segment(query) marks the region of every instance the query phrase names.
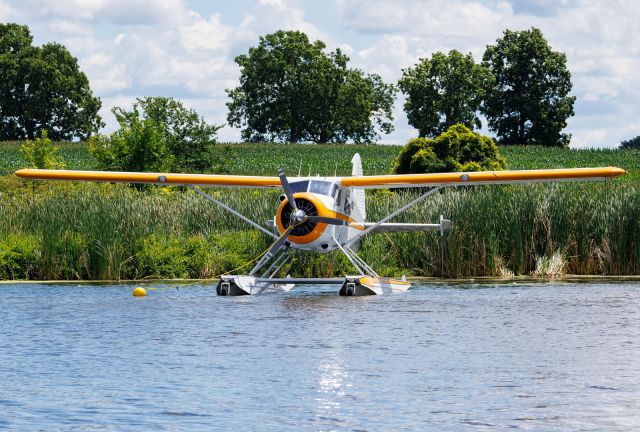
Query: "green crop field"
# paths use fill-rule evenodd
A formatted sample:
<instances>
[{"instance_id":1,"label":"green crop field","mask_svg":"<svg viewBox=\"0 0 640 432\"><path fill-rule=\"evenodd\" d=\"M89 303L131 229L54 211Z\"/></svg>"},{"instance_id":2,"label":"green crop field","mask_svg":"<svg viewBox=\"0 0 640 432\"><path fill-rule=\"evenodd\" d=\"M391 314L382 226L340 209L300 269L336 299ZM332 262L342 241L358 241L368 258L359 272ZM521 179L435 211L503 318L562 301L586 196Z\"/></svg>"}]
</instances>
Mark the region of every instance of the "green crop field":
<instances>
[{"instance_id":1,"label":"green crop field","mask_svg":"<svg viewBox=\"0 0 640 432\"><path fill-rule=\"evenodd\" d=\"M213 150L217 158L224 162L222 169L225 172L244 175L276 175L279 167L285 167L290 174L348 175L351 171L350 161L354 153L359 153L362 158L365 174L380 174L389 173L400 147L391 145L355 145L277 144L233 144L217 144ZM640 150L576 150L528 146L500 147L501 154L506 158L509 169L527 169L602 166L618 166L627 170L635 177L640 173ZM97 169L96 161L89 153L85 143L65 143L58 143L68 169ZM8 175L26 164L20 153L20 142L0 142L0 175Z\"/></svg>"},{"instance_id":2,"label":"green crop field","mask_svg":"<svg viewBox=\"0 0 640 432\"><path fill-rule=\"evenodd\" d=\"M559 273L623 275L640 274L640 151L551 149L534 147L502 147L501 152L511 169L601 166L615 165L630 172L615 181L511 186L491 186L445 190L395 220L402 222L436 222L441 214L455 222L454 230L441 238L435 233L372 235L362 243L361 256L382 274L455 277L545 274L543 266L554 257L560 257ZM122 185L24 181L10 174L24 165L17 143L0 143L0 254L0 279L108 279L158 277L213 277L227 271L246 271L246 265L269 245L269 239L193 193L173 188L151 188L141 191ZM350 160L356 151L362 155L365 174L389 173L400 147L377 145L344 145L220 144L214 149L224 172L248 175L275 175L279 166L286 167L290 175L348 175L351 169ZM260 223L272 218L278 203L278 191L213 189L212 194ZM286 271L300 276L328 276L354 272L340 254L300 255ZM375 221L416 195L417 191L394 192L384 190L367 192L368 219ZM61 143L61 151L68 169L96 169L96 165L83 143Z\"/></svg>"}]
</instances>

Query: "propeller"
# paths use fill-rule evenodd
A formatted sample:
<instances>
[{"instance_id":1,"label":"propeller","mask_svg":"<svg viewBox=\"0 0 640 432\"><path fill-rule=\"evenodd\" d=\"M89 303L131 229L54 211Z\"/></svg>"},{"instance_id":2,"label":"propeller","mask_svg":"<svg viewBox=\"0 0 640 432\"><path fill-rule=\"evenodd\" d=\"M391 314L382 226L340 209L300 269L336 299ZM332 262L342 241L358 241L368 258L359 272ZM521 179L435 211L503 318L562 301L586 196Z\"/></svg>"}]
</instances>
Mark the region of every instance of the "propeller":
<instances>
[{"instance_id":1,"label":"propeller","mask_svg":"<svg viewBox=\"0 0 640 432\"><path fill-rule=\"evenodd\" d=\"M280 167L279 172L279 177L290 207L292 208L292 214L298 213L298 209L289 183L286 176L284 169Z\"/></svg>"},{"instance_id":2,"label":"propeller","mask_svg":"<svg viewBox=\"0 0 640 432\"><path fill-rule=\"evenodd\" d=\"M314 222L323 223L333 225L340 225L351 226L350 222L346 220L338 218L319 216L308 216L307 215L306 220Z\"/></svg>"}]
</instances>

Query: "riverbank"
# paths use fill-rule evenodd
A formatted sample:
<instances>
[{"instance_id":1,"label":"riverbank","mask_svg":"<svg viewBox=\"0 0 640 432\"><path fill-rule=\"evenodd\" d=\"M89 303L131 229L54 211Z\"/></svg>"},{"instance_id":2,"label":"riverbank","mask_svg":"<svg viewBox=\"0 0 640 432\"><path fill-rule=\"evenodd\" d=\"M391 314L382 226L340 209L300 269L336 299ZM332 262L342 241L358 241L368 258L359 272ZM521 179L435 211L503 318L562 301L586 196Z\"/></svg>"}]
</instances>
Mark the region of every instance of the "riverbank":
<instances>
[{"instance_id":1,"label":"riverbank","mask_svg":"<svg viewBox=\"0 0 640 432\"><path fill-rule=\"evenodd\" d=\"M397 218L397 222L435 222L441 214L455 222L453 231L442 237L434 233L409 233L373 235L363 242L359 254L381 274L453 278L486 277L585 275L640 275L640 152L612 150L592 151L511 147L502 149L512 169L570 166L617 165L629 171L623 178L602 182L477 187L446 190ZM0 279L73 280L114 280L158 278L214 278L225 272L242 272L270 245L270 239L191 192L173 188L150 188L141 191L122 185L24 181L10 174L0 179ZM230 152L228 170L240 174L273 174L276 167L292 157L318 166L318 174L347 175L350 171L350 155L357 151L362 155L366 173L377 174L387 172L398 149L390 146L327 146L266 144L238 145L217 148L221 153ZM261 223L272 219L278 204L278 191L220 189L211 191L215 197ZM354 273L348 261L338 253L323 255L299 254L284 272L296 276L336 276ZM415 191L394 193L385 190L367 192L368 219L377 220L416 195ZM91 168L91 162L78 143L68 145L76 157L66 161L68 168ZM12 150L16 145L0 144L0 152Z\"/></svg>"}]
</instances>

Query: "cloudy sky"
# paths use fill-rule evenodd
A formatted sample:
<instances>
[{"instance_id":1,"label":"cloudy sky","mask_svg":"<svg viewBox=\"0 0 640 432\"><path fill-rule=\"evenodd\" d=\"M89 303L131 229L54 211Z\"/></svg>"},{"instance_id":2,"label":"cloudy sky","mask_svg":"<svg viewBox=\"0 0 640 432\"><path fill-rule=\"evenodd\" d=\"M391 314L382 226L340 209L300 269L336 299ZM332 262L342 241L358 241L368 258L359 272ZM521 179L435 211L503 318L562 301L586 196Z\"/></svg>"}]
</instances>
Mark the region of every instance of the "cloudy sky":
<instances>
[{"instance_id":1,"label":"cloudy sky","mask_svg":"<svg viewBox=\"0 0 640 432\"><path fill-rule=\"evenodd\" d=\"M62 43L78 58L82 69L89 77L94 92L103 102L102 115L107 124L105 131L113 130L115 121L109 109L114 106L129 106L136 97L161 95L179 98L214 124L223 124L226 116L226 89L236 85L240 73L232 59L257 44L259 36L281 29L297 29L325 42L330 50L340 47L351 57L352 65L379 74L388 82L396 82L403 69L436 51L458 50L471 53L479 61L486 46L500 37L504 29L518 30L539 27L553 48L567 53L569 69L573 75L576 115L569 121L568 132L573 134L571 147L598 147L617 146L621 140L640 135L640 2L635 0L479 0L475 1L453 0L329 0L325 1L259 0L210 1L200 0L0 0L0 21L28 24L37 44L55 41ZM383 143L403 143L417 132L407 124L400 97L395 106L395 133L381 137ZM240 131L227 126L219 132L222 141L239 141Z\"/></svg>"}]
</instances>

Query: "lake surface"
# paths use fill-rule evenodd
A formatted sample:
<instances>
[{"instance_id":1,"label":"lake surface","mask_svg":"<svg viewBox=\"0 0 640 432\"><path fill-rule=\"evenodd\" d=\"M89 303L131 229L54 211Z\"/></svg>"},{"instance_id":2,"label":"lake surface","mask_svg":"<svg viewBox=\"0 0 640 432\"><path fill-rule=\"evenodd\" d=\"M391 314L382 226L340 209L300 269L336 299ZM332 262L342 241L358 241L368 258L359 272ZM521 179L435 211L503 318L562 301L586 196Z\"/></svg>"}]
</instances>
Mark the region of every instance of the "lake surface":
<instances>
[{"instance_id":1,"label":"lake surface","mask_svg":"<svg viewBox=\"0 0 640 432\"><path fill-rule=\"evenodd\" d=\"M407 293L380 297L342 298L335 295L334 287L300 287L290 293L236 298L217 297L212 285L152 285L147 298L132 298L133 285L54 285L18 284L0 285L0 429L21 430L403 430L451 431L511 429L556 431L627 431L640 429L640 283L614 283L417 285Z\"/></svg>"}]
</instances>

